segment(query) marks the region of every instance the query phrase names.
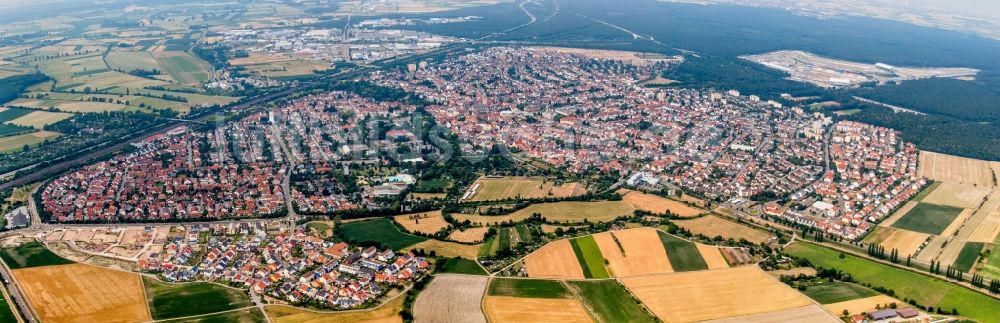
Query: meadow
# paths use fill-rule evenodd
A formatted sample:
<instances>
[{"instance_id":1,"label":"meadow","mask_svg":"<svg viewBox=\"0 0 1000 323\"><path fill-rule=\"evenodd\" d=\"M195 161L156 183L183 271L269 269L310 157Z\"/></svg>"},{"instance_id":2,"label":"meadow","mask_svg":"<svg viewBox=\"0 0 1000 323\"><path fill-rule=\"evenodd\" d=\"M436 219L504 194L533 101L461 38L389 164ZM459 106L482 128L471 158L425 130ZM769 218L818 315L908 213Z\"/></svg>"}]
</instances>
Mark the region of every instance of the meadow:
<instances>
[{"instance_id":1,"label":"meadow","mask_svg":"<svg viewBox=\"0 0 1000 323\"><path fill-rule=\"evenodd\" d=\"M346 223L337 228L338 234L345 240L350 242L363 244L367 242L376 242L385 247L397 250L402 250L402 249L427 240L426 238L404 233L398 230L392 222L393 221L386 218L380 218L378 219Z\"/></svg>"},{"instance_id":2,"label":"meadow","mask_svg":"<svg viewBox=\"0 0 1000 323\"><path fill-rule=\"evenodd\" d=\"M446 258L441 260L438 271L442 273L453 273L475 275L485 275L487 274L482 267L479 266L476 261L462 258Z\"/></svg>"},{"instance_id":3,"label":"meadow","mask_svg":"<svg viewBox=\"0 0 1000 323\"><path fill-rule=\"evenodd\" d=\"M206 282L176 283L167 283L146 277L142 277L150 312L153 318L158 320L213 313L251 306L249 298L244 291ZM192 304L199 304L193 307Z\"/></svg>"},{"instance_id":4,"label":"meadow","mask_svg":"<svg viewBox=\"0 0 1000 323\"><path fill-rule=\"evenodd\" d=\"M828 282L807 287L802 293L822 304L828 304L841 302L864 298L879 295L879 293L871 289L851 283L847 283L838 281Z\"/></svg>"},{"instance_id":5,"label":"meadow","mask_svg":"<svg viewBox=\"0 0 1000 323\"><path fill-rule=\"evenodd\" d=\"M57 255L46 248L40 242L32 241L13 248L5 248L1 250L0 255L9 268L14 269L49 266L57 265L72 264L73 262Z\"/></svg>"},{"instance_id":6,"label":"meadow","mask_svg":"<svg viewBox=\"0 0 1000 323\"><path fill-rule=\"evenodd\" d=\"M947 311L955 309L962 315L981 321L993 322L1000 321L1000 300L979 293L936 278L884 265L851 255L846 255L844 259L839 259L840 252L810 243L797 242L786 248L786 253L798 257L807 259L816 266L841 270L851 275L853 279L860 283L866 283L894 290L897 298L908 298L923 306L935 306Z\"/></svg>"}]
</instances>

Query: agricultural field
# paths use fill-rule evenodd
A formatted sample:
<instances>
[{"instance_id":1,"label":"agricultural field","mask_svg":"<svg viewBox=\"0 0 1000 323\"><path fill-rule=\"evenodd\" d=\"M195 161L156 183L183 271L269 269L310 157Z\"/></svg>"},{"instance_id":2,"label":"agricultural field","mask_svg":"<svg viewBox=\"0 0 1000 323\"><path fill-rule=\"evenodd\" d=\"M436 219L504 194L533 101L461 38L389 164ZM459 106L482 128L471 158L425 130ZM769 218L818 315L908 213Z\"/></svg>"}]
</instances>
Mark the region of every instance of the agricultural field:
<instances>
[{"instance_id":1,"label":"agricultural field","mask_svg":"<svg viewBox=\"0 0 1000 323\"><path fill-rule=\"evenodd\" d=\"M957 207L921 202L892 224L892 227L906 230L934 235L940 235L964 210ZM935 193L941 191L939 188Z\"/></svg>"},{"instance_id":2,"label":"agricultural field","mask_svg":"<svg viewBox=\"0 0 1000 323\"><path fill-rule=\"evenodd\" d=\"M4 297L0 297L0 322L17 322L17 317L14 313L10 303ZM7 293L4 290L3 293Z\"/></svg>"},{"instance_id":3,"label":"agricultural field","mask_svg":"<svg viewBox=\"0 0 1000 323\"><path fill-rule=\"evenodd\" d=\"M1000 279L1000 238L998 238L998 242L988 246L989 251L981 265L976 272L990 279Z\"/></svg>"},{"instance_id":4,"label":"agricultural field","mask_svg":"<svg viewBox=\"0 0 1000 323\"><path fill-rule=\"evenodd\" d=\"M599 321L604 322L654 322L653 317L640 305L633 298L617 280L600 280L598 281L573 281L567 282L584 304L593 311Z\"/></svg>"},{"instance_id":5,"label":"agricultural field","mask_svg":"<svg viewBox=\"0 0 1000 323\"><path fill-rule=\"evenodd\" d=\"M24 109L13 107L0 107L0 123L6 123L10 121L14 120L31 113L35 110L28 109Z\"/></svg>"},{"instance_id":6,"label":"agricultural field","mask_svg":"<svg viewBox=\"0 0 1000 323\"><path fill-rule=\"evenodd\" d=\"M911 299L923 306L932 306L941 308L948 311L953 308L958 310L959 314L979 321L1000 321L1000 300L993 298L935 278L887 266L848 254L843 260L839 258L840 252L810 243L795 242L784 250L787 254L808 259L812 264L826 268L834 268L850 274L852 278L860 283L867 283L895 290L896 297Z\"/></svg>"},{"instance_id":7,"label":"agricultural field","mask_svg":"<svg viewBox=\"0 0 1000 323\"><path fill-rule=\"evenodd\" d=\"M658 231L657 233L669 259L672 267L674 271L678 272L702 270L709 268L699 249L695 243Z\"/></svg>"},{"instance_id":8,"label":"agricultural field","mask_svg":"<svg viewBox=\"0 0 1000 323\"><path fill-rule=\"evenodd\" d=\"M534 204L506 215L493 216L479 215L453 214L454 218L459 221L468 220L473 223L482 225L497 224L508 221L518 222L523 220L538 212L550 223L581 223L585 220L592 222L610 221L623 216L631 216L634 210L631 206L620 201L608 201L588 202L569 201L563 202Z\"/></svg>"},{"instance_id":9,"label":"agricultural field","mask_svg":"<svg viewBox=\"0 0 1000 323\"><path fill-rule=\"evenodd\" d=\"M598 279L611 277L606 268L604 258L593 236L583 236L585 237L575 238L570 240L575 256L580 263L585 278L593 278Z\"/></svg>"},{"instance_id":10,"label":"agricultural field","mask_svg":"<svg viewBox=\"0 0 1000 323\"><path fill-rule=\"evenodd\" d=\"M448 239L454 241L471 243L478 242L483 240L485 235L489 229L488 227L476 227L474 228L470 228L463 230L454 230L449 234Z\"/></svg>"},{"instance_id":11,"label":"agricultural field","mask_svg":"<svg viewBox=\"0 0 1000 323\"><path fill-rule=\"evenodd\" d=\"M585 194L586 190L581 183L575 182L557 184L550 179L525 177L481 177L470 186L466 193L468 201L480 201L503 200L517 198L527 199L540 198L559 198L575 196Z\"/></svg>"},{"instance_id":12,"label":"agricultural field","mask_svg":"<svg viewBox=\"0 0 1000 323\"><path fill-rule=\"evenodd\" d=\"M212 67L200 59L190 54L180 51L165 51L152 54L163 68L162 70L168 74L179 83L196 87L210 78Z\"/></svg>"},{"instance_id":13,"label":"agricultural field","mask_svg":"<svg viewBox=\"0 0 1000 323\"><path fill-rule=\"evenodd\" d=\"M619 194L623 194L622 201L636 209L656 213L668 213L681 217L692 217L706 212L703 210L689 206L685 203L666 198L651 194L635 191L623 190L619 190Z\"/></svg>"},{"instance_id":14,"label":"agricultural field","mask_svg":"<svg viewBox=\"0 0 1000 323\"><path fill-rule=\"evenodd\" d=\"M435 211L400 215L394 217L393 219L402 226L402 227L411 232L417 232L425 234L432 235L449 226L449 224L444 219L440 210Z\"/></svg>"},{"instance_id":15,"label":"agricultural field","mask_svg":"<svg viewBox=\"0 0 1000 323\"><path fill-rule=\"evenodd\" d=\"M169 323L175 322L194 323L219 323L223 322L230 323L263 323L267 322L263 312L258 308L249 308L251 309L246 309L213 314L192 318L172 320L164 320L158 322Z\"/></svg>"},{"instance_id":16,"label":"agricultural field","mask_svg":"<svg viewBox=\"0 0 1000 323\"><path fill-rule=\"evenodd\" d=\"M931 235L929 234L898 229L888 227L878 226L864 238L864 242L869 243L873 243L881 246L888 250L896 249L900 255L904 256L915 255L921 246Z\"/></svg>"},{"instance_id":17,"label":"agricultural field","mask_svg":"<svg viewBox=\"0 0 1000 323\"><path fill-rule=\"evenodd\" d=\"M288 59L259 64L245 65L241 65L250 73L259 74L270 78L279 80L306 77L316 75L316 71L324 71L331 68L331 63L322 61L302 59L297 58L295 59Z\"/></svg>"},{"instance_id":18,"label":"agricultural field","mask_svg":"<svg viewBox=\"0 0 1000 323\"><path fill-rule=\"evenodd\" d=\"M438 272L443 273L451 273L475 275L487 275L485 271L476 261L462 258L443 258L438 266L439 266Z\"/></svg>"},{"instance_id":19,"label":"agricultural field","mask_svg":"<svg viewBox=\"0 0 1000 323\"><path fill-rule=\"evenodd\" d=\"M994 174L1000 175L1000 162L993 162L948 155L925 151L921 151L918 166L918 175L930 178L935 180L974 185L978 187L998 186L994 179Z\"/></svg>"},{"instance_id":20,"label":"agricultural field","mask_svg":"<svg viewBox=\"0 0 1000 323\"><path fill-rule=\"evenodd\" d=\"M598 245L603 256L608 262L607 267L613 277L623 277L656 273L667 273L674 272L666 253L662 247L656 230L651 228L637 228L626 230L599 233L592 236Z\"/></svg>"},{"instance_id":21,"label":"agricultural field","mask_svg":"<svg viewBox=\"0 0 1000 323\"><path fill-rule=\"evenodd\" d=\"M37 131L30 133L4 137L0 137L0 153L3 153L18 149L22 149L25 145L34 146L44 142L46 140L58 137L60 134L55 132L45 131Z\"/></svg>"},{"instance_id":22,"label":"agricultural field","mask_svg":"<svg viewBox=\"0 0 1000 323\"><path fill-rule=\"evenodd\" d=\"M502 278L495 278L491 280L488 291L488 296L504 296L520 298L569 298L573 296L568 289L560 281L552 280L524 279Z\"/></svg>"},{"instance_id":23,"label":"agricultural field","mask_svg":"<svg viewBox=\"0 0 1000 323\"><path fill-rule=\"evenodd\" d=\"M900 307L908 307L909 305L904 302L886 295L878 294L878 295L835 303L825 304L823 306L832 313L840 315L846 310L851 315L874 312L878 308L887 308L894 303Z\"/></svg>"},{"instance_id":24,"label":"agricultural field","mask_svg":"<svg viewBox=\"0 0 1000 323\"><path fill-rule=\"evenodd\" d=\"M150 320L150 315L144 298L142 282L138 274L114 270L83 264L68 264L27 268L14 270L13 274L29 303L42 321L51 322L132 322Z\"/></svg>"},{"instance_id":25,"label":"agricultural field","mask_svg":"<svg viewBox=\"0 0 1000 323\"><path fill-rule=\"evenodd\" d=\"M962 184L951 182L944 182L936 188L920 201L923 203L927 203L950 206L960 208L974 208L983 202L983 198L987 196L992 189L988 187L969 185L971 184Z\"/></svg>"},{"instance_id":26,"label":"agricultural field","mask_svg":"<svg viewBox=\"0 0 1000 323\"><path fill-rule=\"evenodd\" d=\"M122 104L107 102L80 101L72 100L46 99L32 99L20 98L10 103L20 106L47 110L52 109L63 112L86 113L112 111L120 111L128 109L138 109Z\"/></svg>"},{"instance_id":27,"label":"agricultural field","mask_svg":"<svg viewBox=\"0 0 1000 323\"><path fill-rule=\"evenodd\" d=\"M392 299L385 303L381 306L370 310L362 311L336 312L323 312L315 311L284 305L269 305L265 306L265 310L272 323L313 323L336 322L371 323L402 323L403 321L399 314L402 309L405 298L403 295Z\"/></svg>"},{"instance_id":28,"label":"agricultural field","mask_svg":"<svg viewBox=\"0 0 1000 323\"><path fill-rule=\"evenodd\" d=\"M555 241L549 243L530 254L523 260L529 277L546 278L583 279L584 273L579 260L577 258L570 240L564 239Z\"/></svg>"},{"instance_id":29,"label":"agricultural field","mask_svg":"<svg viewBox=\"0 0 1000 323\"><path fill-rule=\"evenodd\" d=\"M744 266L735 268L706 271L641 276L621 279L623 285L644 303L657 317L666 322L688 322L717 319L746 315L761 314L793 309L814 313L809 307L815 305L809 299L765 273L755 266ZM813 315L804 321L817 322L838 322L832 315L822 312L826 315Z\"/></svg>"},{"instance_id":30,"label":"agricultural field","mask_svg":"<svg viewBox=\"0 0 1000 323\"><path fill-rule=\"evenodd\" d=\"M142 282L145 286L145 295L149 305L149 311L154 319L158 320L213 313L251 306L249 298L244 291L211 283L203 282L181 283L165 283L151 278L143 277ZM199 306L191 306L191 304L199 304Z\"/></svg>"},{"instance_id":31,"label":"agricultural field","mask_svg":"<svg viewBox=\"0 0 1000 323\"><path fill-rule=\"evenodd\" d=\"M972 269L980 255L980 253L984 247L984 243L974 242L966 242L962 247L953 264L957 269L963 272L968 272Z\"/></svg>"},{"instance_id":32,"label":"agricultural field","mask_svg":"<svg viewBox=\"0 0 1000 323\"><path fill-rule=\"evenodd\" d=\"M522 298L502 296L487 296L484 301L483 307L491 322L498 322L525 323L529 322L538 323L579 323L594 322L581 302L571 298Z\"/></svg>"},{"instance_id":33,"label":"agricultural field","mask_svg":"<svg viewBox=\"0 0 1000 323\"><path fill-rule=\"evenodd\" d=\"M973 215L959 233L959 238L964 238L968 241L988 243L994 242L1000 235L1000 189L996 189L990 194L987 201Z\"/></svg>"},{"instance_id":34,"label":"agricultural field","mask_svg":"<svg viewBox=\"0 0 1000 323\"><path fill-rule=\"evenodd\" d=\"M771 234L766 232L760 231L746 225L734 222L720 218L714 215L708 215L688 220L674 220L673 223L696 234L702 234L708 237L722 236L723 238L742 239L755 243L760 243L765 242L771 238Z\"/></svg>"},{"instance_id":35,"label":"agricultural field","mask_svg":"<svg viewBox=\"0 0 1000 323\"><path fill-rule=\"evenodd\" d=\"M44 126L58 122L69 118L74 115L70 113L66 113L42 111L35 111L28 114L8 122L8 123L21 126L34 128L41 130Z\"/></svg>"},{"instance_id":36,"label":"agricultural field","mask_svg":"<svg viewBox=\"0 0 1000 323\"><path fill-rule=\"evenodd\" d=\"M413 305L414 322L486 322L486 318L481 308L481 303L489 281L489 277L481 276L455 275L436 275L431 282L418 296Z\"/></svg>"},{"instance_id":37,"label":"agricultural field","mask_svg":"<svg viewBox=\"0 0 1000 323\"><path fill-rule=\"evenodd\" d=\"M107 54L106 61L110 69L126 72L137 70L151 71L156 70L164 72L164 69L155 58L152 53L145 51L133 51L117 49L113 49ZM168 81L172 81L167 75Z\"/></svg>"},{"instance_id":38,"label":"agricultural field","mask_svg":"<svg viewBox=\"0 0 1000 323\"><path fill-rule=\"evenodd\" d=\"M17 269L48 266L73 264L73 262L63 258L50 251L42 244L36 241L32 241L15 247L3 248L0 252L0 256L10 269L14 270Z\"/></svg>"},{"instance_id":39,"label":"agricultural field","mask_svg":"<svg viewBox=\"0 0 1000 323\"><path fill-rule=\"evenodd\" d=\"M421 237L404 233L398 230L390 219L382 218L378 219L346 223L337 228L340 236L347 241L358 243L371 242L376 242L384 246L398 251L428 239Z\"/></svg>"}]
</instances>

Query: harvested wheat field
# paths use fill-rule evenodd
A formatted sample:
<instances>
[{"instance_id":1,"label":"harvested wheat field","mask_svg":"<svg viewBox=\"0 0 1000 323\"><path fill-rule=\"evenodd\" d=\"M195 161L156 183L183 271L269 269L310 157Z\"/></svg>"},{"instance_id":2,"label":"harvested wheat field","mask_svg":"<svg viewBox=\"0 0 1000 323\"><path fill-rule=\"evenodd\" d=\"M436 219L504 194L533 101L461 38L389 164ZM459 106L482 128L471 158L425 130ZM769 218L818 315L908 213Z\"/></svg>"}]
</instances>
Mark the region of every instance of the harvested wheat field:
<instances>
[{"instance_id":1,"label":"harvested wheat field","mask_svg":"<svg viewBox=\"0 0 1000 323\"><path fill-rule=\"evenodd\" d=\"M480 248L481 244L473 245L469 245L452 242L441 241L433 239L429 239L406 248L408 249L423 249L428 252L433 251L439 256L450 257L461 257L467 259L476 259Z\"/></svg>"},{"instance_id":2,"label":"harvested wheat field","mask_svg":"<svg viewBox=\"0 0 1000 323\"><path fill-rule=\"evenodd\" d=\"M483 276L453 275L436 275L432 281L419 295L413 305L414 322L446 323L457 322L486 322L486 318L481 308L481 301L490 278Z\"/></svg>"},{"instance_id":3,"label":"harvested wheat field","mask_svg":"<svg viewBox=\"0 0 1000 323\"><path fill-rule=\"evenodd\" d=\"M859 314L863 312L874 312L877 304L882 308L886 308L888 304L895 303L901 306L905 306L906 303L886 295L879 295L870 297L846 301L823 305L828 310L833 313L841 314L846 309L851 314Z\"/></svg>"},{"instance_id":4,"label":"harvested wheat field","mask_svg":"<svg viewBox=\"0 0 1000 323\"><path fill-rule=\"evenodd\" d=\"M765 242L770 239L771 234L766 232L760 231L746 225L723 219L713 215L709 215L687 220L674 220L675 224L696 234L702 234L709 237L721 236L725 238L742 239L755 243L760 243Z\"/></svg>"},{"instance_id":5,"label":"harvested wheat field","mask_svg":"<svg viewBox=\"0 0 1000 323\"><path fill-rule=\"evenodd\" d=\"M981 242L988 243L993 242L1000 233L1000 189L996 189L989 195L988 199L978 211L969 220L967 224L970 228L963 228L958 237L963 237L972 242Z\"/></svg>"},{"instance_id":6,"label":"harvested wheat field","mask_svg":"<svg viewBox=\"0 0 1000 323\"><path fill-rule=\"evenodd\" d=\"M930 236L929 234L887 227L879 226L863 240L866 242L874 243L884 247L888 250L896 249L901 256L915 255L921 246Z\"/></svg>"},{"instance_id":7,"label":"harvested wheat field","mask_svg":"<svg viewBox=\"0 0 1000 323\"><path fill-rule=\"evenodd\" d=\"M974 208L980 204L985 196L990 193L991 188L982 186L974 186L970 184L961 184L953 182L944 182L920 202L924 203L928 203L951 206L962 208Z\"/></svg>"},{"instance_id":8,"label":"harvested wheat field","mask_svg":"<svg viewBox=\"0 0 1000 323\"><path fill-rule=\"evenodd\" d=\"M651 228L637 228L625 230L598 233L593 236L607 263L607 267L611 272L612 277L624 277L660 273L671 273L673 270L656 230Z\"/></svg>"},{"instance_id":9,"label":"harvested wheat field","mask_svg":"<svg viewBox=\"0 0 1000 323\"><path fill-rule=\"evenodd\" d=\"M575 196L585 194L586 190L583 185L577 182L563 183L558 185L550 179L527 177L481 177L472 184L466 194L466 200L473 201L505 200L519 197L524 199L543 198L559 198Z\"/></svg>"},{"instance_id":10,"label":"harvested wheat field","mask_svg":"<svg viewBox=\"0 0 1000 323\"><path fill-rule=\"evenodd\" d=\"M448 239L461 242L466 242L470 243L483 241L484 237L487 232L489 228L487 227L477 227L473 228L468 228L463 231L455 230L449 234Z\"/></svg>"},{"instance_id":11,"label":"harvested wheat field","mask_svg":"<svg viewBox=\"0 0 1000 323\"><path fill-rule=\"evenodd\" d=\"M501 223L507 221L517 222L530 217L535 213L541 214L549 223L581 223L585 220L592 222L610 221L620 217L633 215L634 209L628 204L621 201L598 201L592 202L566 201L560 202L534 204L506 215L489 216L483 215L452 214L454 218L459 221L468 220L474 224L484 225Z\"/></svg>"},{"instance_id":12,"label":"harvested wheat field","mask_svg":"<svg viewBox=\"0 0 1000 323\"><path fill-rule=\"evenodd\" d=\"M443 229L448 227L449 223L445 221L440 210L427 212L399 215L394 217L394 220L407 230L411 232L417 232L427 234L434 234Z\"/></svg>"},{"instance_id":13,"label":"harvested wheat field","mask_svg":"<svg viewBox=\"0 0 1000 323\"><path fill-rule=\"evenodd\" d=\"M993 179L994 171L1000 177L1000 163L942 154L931 152L921 151L918 171L918 175L930 178L936 180L966 184L974 184L981 187L986 186L997 186Z\"/></svg>"},{"instance_id":14,"label":"harvested wheat field","mask_svg":"<svg viewBox=\"0 0 1000 323\"><path fill-rule=\"evenodd\" d=\"M525 298L498 296L487 296L484 303L484 309L491 322L508 322L517 323L524 322L543 323L548 322L553 323L594 322L581 302L576 299L559 299Z\"/></svg>"},{"instance_id":15,"label":"harvested wheat field","mask_svg":"<svg viewBox=\"0 0 1000 323\"><path fill-rule=\"evenodd\" d=\"M13 274L33 309L43 322L131 322L146 321L151 320L142 283L138 274L119 271L83 264L47 266L13 270Z\"/></svg>"},{"instance_id":16,"label":"harvested wheat field","mask_svg":"<svg viewBox=\"0 0 1000 323\"><path fill-rule=\"evenodd\" d=\"M690 322L764 313L801 307L814 304L809 299L765 273L755 266L744 266L726 269L645 276L619 279L623 285L658 317L666 322Z\"/></svg>"},{"instance_id":17,"label":"harvested wheat field","mask_svg":"<svg viewBox=\"0 0 1000 323\"><path fill-rule=\"evenodd\" d=\"M741 323L745 322L764 323L806 322L829 323L838 323L842 322L828 312L822 307L818 305L810 305L796 308L764 313L706 321L706 323Z\"/></svg>"},{"instance_id":18,"label":"harvested wheat field","mask_svg":"<svg viewBox=\"0 0 1000 323\"><path fill-rule=\"evenodd\" d=\"M581 279L585 278L580 264L568 239L562 239L547 244L524 258L524 264L527 269L528 276L535 278L550 278Z\"/></svg>"},{"instance_id":19,"label":"harvested wheat field","mask_svg":"<svg viewBox=\"0 0 1000 323\"><path fill-rule=\"evenodd\" d=\"M700 244L696 244L698 250L702 257L705 261L709 269L713 269L730 268L727 262L720 251L717 247L708 245Z\"/></svg>"},{"instance_id":20,"label":"harvested wheat field","mask_svg":"<svg viewBox=\"0 0 1000 323\"><path fill-rule=\"evenodd\" d=\"M265 306L265 312L273 323L313 323L336 322L369 323L402 323L403 319L398 315L402 309L406 295L397 297L374 309L366 311L346 312L335 313L314 311L290 306L280 305L269 305Z\"/></svg>"},{"instance_id":21,"label":"harvested wheat field","mask_svg":"<svg viewBox=\"0 0 1000 323\"><path fill-rule=\"evenodd\" d=\"M642 192L625 190L619 190L619 194L623 194L622 201L630 205L634 208L640 210L657 213L665 213L668 211L675 215L682 217L692 217L705 212L705 211L689 206L681 202Z\"/></svg>"}]
</instances>

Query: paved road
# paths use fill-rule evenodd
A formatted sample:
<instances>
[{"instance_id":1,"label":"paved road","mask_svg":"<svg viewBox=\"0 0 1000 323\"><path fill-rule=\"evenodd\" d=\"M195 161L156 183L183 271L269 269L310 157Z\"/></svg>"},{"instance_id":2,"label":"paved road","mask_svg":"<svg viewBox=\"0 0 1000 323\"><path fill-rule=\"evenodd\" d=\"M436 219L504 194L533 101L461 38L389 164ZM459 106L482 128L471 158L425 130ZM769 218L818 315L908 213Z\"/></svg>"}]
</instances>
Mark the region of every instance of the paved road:
<instances>
[{"instance_id":1,"label":"paved road","mask_svg":"<svg viewBox=\"0 0 1000 323\"><path fill-rule=\"evenodd\" d=\"M35 318L35 314L28 305L19 288L14 279L14 278L6 264L0 261L0 279L7 288L13 303L11 309L19 311L25 322L38 322Z\"/></svg>"}]
</instances>

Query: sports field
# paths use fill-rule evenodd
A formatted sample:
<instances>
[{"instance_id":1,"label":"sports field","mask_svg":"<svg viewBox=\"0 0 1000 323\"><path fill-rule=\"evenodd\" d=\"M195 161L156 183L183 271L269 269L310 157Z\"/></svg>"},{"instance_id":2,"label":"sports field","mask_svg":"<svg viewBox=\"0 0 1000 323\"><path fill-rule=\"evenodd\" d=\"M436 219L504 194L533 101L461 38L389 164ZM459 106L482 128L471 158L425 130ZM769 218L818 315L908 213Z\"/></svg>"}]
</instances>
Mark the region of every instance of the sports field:
<instances>
[{"instance_id":1,"label":"sports field","mask_svg":"<svg viewBox=\"0 0 1000 323\"><path fill-rule=\"evenodd\" d=\"M892 227L916 232L920 232L935 235L941 234L959 215L964 210L957 207L921 202L892 224Z\"/></svg>"},{"instance_id":2,"label":"sports field","mask_svg":"<svg viewBox=\"0 0 1000 323\"><path fill-rule=\"evenodd\" d=\"M743 239L755 243L761 243L766 241L771 237L770 233L757 230L746 225L723 219L713 215L708 215L693 219L685 220L678 220L672 221L677 225L696 234L702 234L709 237L721 236L724 238L731 238L736 240Z\"/></svg>"},{"instance_id":3,"label":"sports field","mask_svg":"<svg viewBox=\"0 0 1000 323\"><path fill-rule=\"evenodd\" d=\"M708 265L705 261L695 243L658 231L657 233L669 259L672 267L675 272L691 271L709 269Z\"/></svg>"},{"instance_id":4,"label":"sports field","mask_svg":"<svg viewBox=\"0 0 1000 323\"><path fill-rule=\"evenodd\" d=\"M442 229L446 228L450 225L444 219L440 210L427 212L399 215L392 218L403 227L410 232L416 232L433 235Z\"/></svg>"},{"instance_id":5,"label":"sports field","mask_svg":"<svg viewBox=\"0 0 1000 323\"><path fill-rule=\"evenodd\" d=\"M813 304L809 299L765 273L755 266L746 266L727 269L642 276L621 279L622 283L664 322L692 322L771 312L807 306Z\"/></svg>"},{"instance_id":6,"label":"sports field","mask_svg":"<svg viewBox=\"0 0 1000 323\"><path fill-rule=\"evenodd\" d=\"M146 321L151 318L144 297L142 283L138 274L119 271L83 264L65 264L13 270L14 277L34 310L43 322L131 322Z\"/></svg>"},{"instance_id":7,"label":"sports field","mask_svg":"<svg viewBox=\"0 0 1000 323\"><path fill-rule=\"evenodd\" d=\"M557 184L551 179L528 177L502 177L498 178L490 177L481 177L470 186L468 193L474 193L467 199L470 201L479 201L502 200L517 198L529 199L536 198L558 198L575 196L585 194L586 190L580 183L574 182Z\"/></svg>"},{"instance_id":8,"label":"sports field","mask_svg":"<svg viewBox=\"0 0 1000 323\"><path fill-rule=\"evenodd\" d=\"M961 315L985 322L1000 321L1000 300L995 299L947 282L919 274L887 266L857 257L848 255L843 259L839 258L840 252L809 243L796 242L785 249L786 253L807 259L817 266L841 270L851 275L853 279L861 283L867 283L892 289L896 292L896 298L909 298L924 306L936 306L948 311L953 308L957 309Z\"/></svg>"},{"instance_id":9,"label":"sports field","mask_svg":"<svg viewBox=\"0 0 1000 323\"><path fill-rule=\"evenodd\" d=\"M142 282L145 286L145 294L153 318L158 320L212 313L251 306L251 302L245 291L205 282L177 283L166 283L143 276ZM199 304L194 307L190 304Z\"/></svg>"},{"instance_id":10,"label":"sports field","mask_svg":"<svg viewBox=\"0 0 1000 323\"><path fill-rule=\"evenodd\" d=\"M611 277L605 266L605 261L597 244L593 236L585 236L579 238L571 239L571 243L574 253L581 265L583 272L585 278L593 278L598 279Z\"/></svg>"},{"instance_id":11,"label":"sports field","mask_svg":"<svg viewBox=\"0 0 1000 323\"><path fill-rule=\"evenodd\" d=\"M619 194L623 194L622 201L630 205L636 209L656 213L670 213L677 216L684 217L692 217L706 212L703 210L691 207L681 202L654 195L636 191L623 190L619 190Z\"/></svg>"},{"instance_id":12,"label":"sports field","mask_svg":"<svg viewBox=\"0 0 1000 323\"><path fill-rule=\"evenodd\" d=\"M50 251L38 241L32 241L13 248L3 248L0 256L10 269L16 269L58 265L73 264L73 262L61 257Z\"/></svg>"},{"instance_id":13,"label":"sports field","mask_svg":"<svg viewBox=\"0 0 1000 323\"><path fill-rule=\"evenodd\" d=\"M338 232L342 238L348 241L357 243L370 242L377 242L383 246L396 250L400 250L428 239L421 237L404 233L398 230L390 220L386 218L381 218L377 219L346 223L341 225Z\"/></svg>"},{"instance_id":14,"label":"sports field","mask_svg":"<svg viewBox=\"0 0 1000 323\"><path fill-rule=\"evenodd\" d=\"M573 281L567 282L584 304L593 311L597 319L602 322L654 322L652 316L640 305L629 294L617 280L601 280L597 281Z\"/></svg>"},{"instance_id":15,"label":"sports field","mask_svg":"<svg viewBox=\"0 0 1000 323\"><path fill-rule=\"evenodd\" d=\"M590 222L609 221L624 216L631 216L634 210L631 206L621 201L608 201L588 202L569 201L563 202L533 204L507 215L495 216L456 214L453 215L456 220L461 221L469 220L473 223L482 225L491 224L497 224L508 221L518 222L523 220L538 212L550 223L582 223L585 219Z\"/></svg>"},{"instance_id":16,"label":"sports field","mask_svg":"<svg viewBox=\"0 0 1000 323\"><path fill-rule=\"evenodd\" d=\"M431 282L418 296L413 305L413 318L415 322L487 322L480 305L486 289L489 278L484 276L452 275L436 275Z\"/></svg>"}]
</instances>

